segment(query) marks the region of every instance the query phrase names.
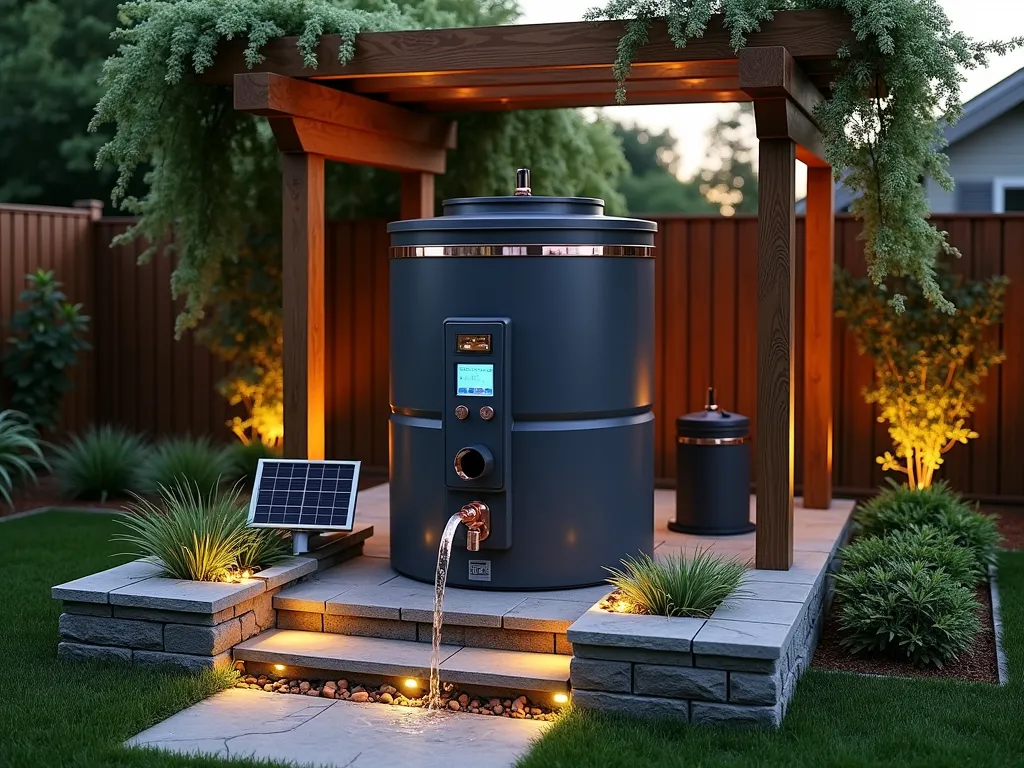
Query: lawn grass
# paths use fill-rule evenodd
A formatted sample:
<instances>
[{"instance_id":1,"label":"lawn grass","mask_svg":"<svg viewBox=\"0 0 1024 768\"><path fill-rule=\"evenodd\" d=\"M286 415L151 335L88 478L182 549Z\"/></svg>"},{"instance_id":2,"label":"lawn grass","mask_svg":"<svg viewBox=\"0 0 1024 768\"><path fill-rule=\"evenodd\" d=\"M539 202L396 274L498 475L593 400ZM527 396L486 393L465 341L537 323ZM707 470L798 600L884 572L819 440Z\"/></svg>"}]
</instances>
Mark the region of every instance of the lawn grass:
<instances>
[{"instance_id":1,"label":"lawn grass","mask_svg":"<svg viewBox=\"0 0 1024 768\"><path fill-rule=\"evenodd\" d=\"M219 690L226 677L155 671L114 663L65 662L57 658L59 602L50 599L51 586L120 564L131 558L110 556L124 547L109 540L116 527L111 516L84 513L50 512L0 523L0 657L4 662L0 700L0 767L33 768L41 766L144 766L148 768L269 765L248 761L226 761L169 755L151 750L128 750L121 746L127 738Z\"/></svg>"},{"instance_id":2,"label":"lawn grass","mask_svg":"<svg viewBox=\"0 0 1024 768\"><path fill-rule=\"evenodd\" d=\"M673 722L646 722L571 712L561 719L518 764L520 768L545 768L667 766L694 768L709 766L805 767L840 766L847 768L890 766L908 767L1019 766L1024 764L1024 552L1003 552L999 564L999 585L1010 681L1006 687L945 681L877 679L811 669L801 680L783 726L777 731L727 731L692 727Z\"/></svg>"}]
</instances>

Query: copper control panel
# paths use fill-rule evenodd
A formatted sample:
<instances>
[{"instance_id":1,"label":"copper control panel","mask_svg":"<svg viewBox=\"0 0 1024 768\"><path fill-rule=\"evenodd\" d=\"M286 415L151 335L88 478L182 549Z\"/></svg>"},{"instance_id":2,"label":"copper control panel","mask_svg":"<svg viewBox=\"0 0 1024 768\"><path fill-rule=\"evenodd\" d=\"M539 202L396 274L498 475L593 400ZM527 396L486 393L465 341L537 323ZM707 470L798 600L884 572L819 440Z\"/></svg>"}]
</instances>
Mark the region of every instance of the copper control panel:
<instances>
[{"instance_id":1,"label":"copper control panel","mask_svg":"<svg viewBox=\"0 0 1024 768\"><path fill-rule=\"evenodd\" d=\"M492 352L492 334L457 334L456 348L459 353L479 353L484 354Z\"/></svg>"}]
</instances>

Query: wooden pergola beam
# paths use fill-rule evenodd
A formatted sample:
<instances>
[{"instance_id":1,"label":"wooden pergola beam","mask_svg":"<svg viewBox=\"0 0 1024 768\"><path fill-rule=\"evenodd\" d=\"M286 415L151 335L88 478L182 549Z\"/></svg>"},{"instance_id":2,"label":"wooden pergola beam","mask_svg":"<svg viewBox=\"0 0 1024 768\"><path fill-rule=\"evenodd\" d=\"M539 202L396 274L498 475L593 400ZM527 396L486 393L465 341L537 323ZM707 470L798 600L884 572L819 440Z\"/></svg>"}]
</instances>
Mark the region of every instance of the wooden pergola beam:
<instances>
[{"instance_id":1,"label":"wooden pergola beam","mask_svg":"<svg viewBox=\"0 0 1024 768\"><path fill-rule=\"evenodd\" d=\"M787 98L793 101L813 124L815 108L825 99L819 90L803 72L787 48L783 46L766 47L746 47L739 52L739 78L745 91L754 99L777 98Z\"/></svg>"},{"instance_id":2,"label":"wooden pergola beam","mask_svg":"<svg viewBox=\"0 0 1024 768\"><path fill-rule=\"evenodd\" d=\"M319 155L333 161L378 167L392 170L422 172L437 174L444 173L446 165L445 150L428 148L422 145L405 142L332 124L305 118L272 118L270 122L280 150L285 153L303 153Z\"/></svg>"},{"instance_id":3,"label":"wooden pergola beam","mask_svg":"<svg viewBox=\"0 0 1024 768\"><path fill-rule=\"evenodd\" d=\"M511 63L522 62L522 69L554 67L613 66L626 23L618 21L605 21L368 33L356 36L354 57L344 66L337 61L341 38L337 35L323 35L316 49L318 68L305 67L294 36L270 40L261 51L264 60L250 68L244 59L245 39L240 39L221 44L214 61L199 81L216 85L231 85L235 73L267 71L293 77L340 78L421 73L448 73L508 69ZM747 36L748 46L785 46L795 58L833 61L839 48L856 42L848 16L838 10L778 11L771 22ZM637 64L732 59L737 57L722 15L712 16L705 34L679 49L674 43L664 21L652 23L648 42L638 51Z\"/></svg>"},{"instance_id":4,"label":"wooden pergola beam","mask_svg":"<svg viewBox=\"0 0 1024 768\"><path fill-rule=\"evenodd\" d=\"M609 92L605 95L590 95L562 96L542 98L500 99L484 101L459 101L425 102L422 106L428 110L444 113L469 109L476 112L597 107L618 105L613 92ZM712 103L727 103L744 102L750 100L743 91L684 91L643 93L643 103L647 105L662 104Z\"/></svg>"},{"instance_id":5,"label":"wooden pergola beam","mask_svg":"<svg viewBox=\"0 0 1024 768\"><path fill-rule=\"evenodd\" d=\"M355 93L385 93L404 90L444 88L498 86L549 85L559 83L601 83L606 88L615 88L614 72L605 65L593 66L577 66L561 69L532 69L512 68L495 70L447 73L418 73L403 75L350 78L347 82ZM634 64L630 73L630 83L634 84L649 80L692 78L715 78L738 77L739 65L738 59L705 61L669 62L645 64Z\"/></svg>"},{"instance_id":6,"label":"wooden pergola beam","mask_svg":"<svg viewBox=\"0 0 1024 768\"><path fill-rule=\"evenodd\" d=\"M796 158L810 167L828 167L825 154L823 137L817 127L793 101L787 98L754 99L756 130L758 139L788 139L796 143Z\"/></svg>"},{"instance_id":7,"label":"wooden pergola beam","mask_svg":"<svg viewBox=\"0 0 1024 768\"><path fill-rule=\"evenodd\" d=\"M396 103L441 101L452 102L469 99L476 101L484 101L529 99L534 100L571 98L586 96L589 100L614 97L614 93L608 84L599 82L556 82L543 84L443 87L393 90L388 93L389 100ZM629 86L629 93L636 94L658 93L663 94L680 94L684 99L687 92L699 94L705 98L712 93L725 91L736 92L740 91L738 78L734 75L717 77L669 78L632 82Z\"/></svg>"},{"instance_id":8,"label":"wooden pergola beam","mask_svg":"<svg viewBox=\"0 0 1024 768\"><path fill-rule=\"evenodd\" d=\"M234 78L233 98L235 110L270 117L298 117L356 130L407 143L421 144L433 149L456 149L456 123L436 116L416 113L407 109L307 81L266 72L236 74Z\"/></svg>"}]
</instances>

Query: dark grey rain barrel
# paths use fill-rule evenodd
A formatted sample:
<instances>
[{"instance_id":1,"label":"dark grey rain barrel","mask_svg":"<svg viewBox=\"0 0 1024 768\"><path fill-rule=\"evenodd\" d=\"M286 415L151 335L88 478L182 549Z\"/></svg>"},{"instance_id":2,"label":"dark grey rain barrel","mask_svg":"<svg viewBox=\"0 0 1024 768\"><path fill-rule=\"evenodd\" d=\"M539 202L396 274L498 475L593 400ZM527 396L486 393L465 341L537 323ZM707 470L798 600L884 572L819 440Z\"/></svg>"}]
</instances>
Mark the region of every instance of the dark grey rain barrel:
<instances>
[{"instance_id":1,"label":"dark grey rain barrel","mask_svg":"<svg viewBox=\"0 0 1024 768\"><path fill-rule=\"evenodd\" d=\"M715 402L714 389L709 389L706 408L700 411L677 418L677 483L675 520L668 523L670 529L677 532L700 535L734 535L754 531L754 526L750 521L750 418L723 410Z\"/></svg>"},{"instance_id":2,"label":"dark grey rain barrel","mask_svg":"<svg viewBox=\"0 0 1024 768\"><path fill-rule=\"evenodd\" d=\"M654 222L605 216L603 200L586 198L532 196L521 179L515 195L446 200L440 218L392 222L390 273L390 472L391 564L396 571L420 581L434 581L440 535L452 514L477 501L489 510L489 528L477 551L467 551L467 527L460 525L453 548L447 583L459 587L511 590L555 589L600 584L623 556L653 551Z\"/></svg>"}]
</instances>

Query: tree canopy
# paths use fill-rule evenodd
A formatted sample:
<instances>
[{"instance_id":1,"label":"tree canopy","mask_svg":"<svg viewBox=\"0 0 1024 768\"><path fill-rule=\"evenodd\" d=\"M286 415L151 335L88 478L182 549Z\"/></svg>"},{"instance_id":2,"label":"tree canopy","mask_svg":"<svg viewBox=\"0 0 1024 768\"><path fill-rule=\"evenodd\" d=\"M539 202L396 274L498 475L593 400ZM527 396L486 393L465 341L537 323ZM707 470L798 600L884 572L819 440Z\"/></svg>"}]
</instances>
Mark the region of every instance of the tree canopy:
<instances>
[{"instance_id":1,"label":"tree canopy","mask_svg":"<svg viewBox=\"0 0 1024 768\"><path fill-rule=\"evenodd\" d=\"M116 43L109 38L117 22L117 7L109 0L34 0L0 0L0 119L0 201L65 205L79 198L107 199L115 177L112 167L98 172L92 167L97 149L111 136L108 130L91 135L86 131L94 107L102 92L98 82L104 60L116 51Z\"/></svg>"}]
</instances>

